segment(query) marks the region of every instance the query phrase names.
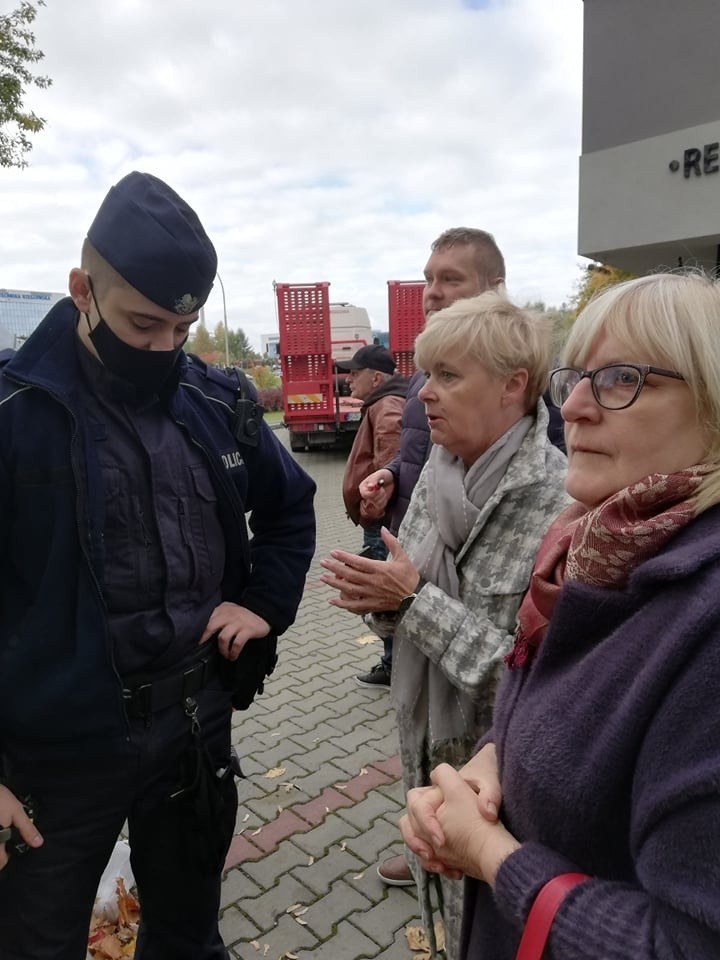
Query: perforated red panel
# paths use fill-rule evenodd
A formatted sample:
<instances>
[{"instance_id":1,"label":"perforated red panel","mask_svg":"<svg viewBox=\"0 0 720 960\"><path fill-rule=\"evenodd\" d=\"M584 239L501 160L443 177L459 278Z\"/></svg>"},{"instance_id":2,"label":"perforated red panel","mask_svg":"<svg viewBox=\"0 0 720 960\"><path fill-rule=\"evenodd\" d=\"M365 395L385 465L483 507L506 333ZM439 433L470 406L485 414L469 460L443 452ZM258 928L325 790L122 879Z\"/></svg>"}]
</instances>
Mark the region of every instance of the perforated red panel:
<instances>
[{"instance_id":1,"label":"perforated red panel","mask_svg":"<svg viewBox=\"0 0 720 960\"><path fill-rule=\"evenodd\" d=\"M286 421L306 417L308 412L333 414L333 374L332 370L329 295L329 282L308 284L276 284L284 407Z\"/></svg>"},{"instance_id":2,"label":"perforated red panel","mask_svg":"<svg viewBox=\"0 0 720 960\"><path fill-rule=\"evenodd\" d=\"M422 303L424 281L388 281L389 348L395 358L399 373L409 377L415 370L413 362L414 340L424 325L424 317Z\"/></svg>"}]
</instances>

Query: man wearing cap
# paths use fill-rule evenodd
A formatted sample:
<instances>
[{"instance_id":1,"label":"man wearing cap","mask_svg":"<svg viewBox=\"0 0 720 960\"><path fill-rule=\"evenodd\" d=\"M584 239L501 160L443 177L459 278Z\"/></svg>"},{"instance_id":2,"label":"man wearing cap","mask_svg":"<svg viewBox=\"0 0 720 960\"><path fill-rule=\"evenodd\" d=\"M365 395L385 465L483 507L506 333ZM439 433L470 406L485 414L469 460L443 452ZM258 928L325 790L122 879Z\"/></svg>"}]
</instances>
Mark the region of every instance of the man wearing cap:
<instances>
[{"instance_id":1,"label":"man wearing cap","mask_svg":"<svg viewBox=\"0 0 720 960\"><path fill-rule=\"evenodd\" d=\"M141 906L136 960L219 960L228 956L217 925L221 872L235 824L237 763L230 743L233 690L226 676L237 660L260 681L273 668L274 638L293 622L314 548L313 483L277 442L248 388L184 354L182 347L214 283L216 252L194 211L167 184L147 174L131 173L109 191L87 234L79 267L70 271L69 298L57 303L17 354L0 366L0 932L1 960L85 960L89 920L100 875L126 821Z\"/></svg>"},{"instance_id":2,"label":"man wearing cap","mask_svg":"<svg viewBox=\"0 0 720 960\"><path fill-rule=\"evenodd\" d=\"M363 401L361 423L354 440L343 477L342 494L348 515L353 522L363 526L363 555L384 561L388 551L380 535L382 524L389 521L390 514L371 519L361 517L362 500L359 491L361 481L395 456L399 446L402 414L409 380L395 373L395 361L390 351L377 343L359 348L351 359L337 364L339 370L348 372L348 380L352 396ZM390 639L379 663L369 673L356 676L358 685L374 688L389 688L392 651Z\"/></svg>"}]
</instances>

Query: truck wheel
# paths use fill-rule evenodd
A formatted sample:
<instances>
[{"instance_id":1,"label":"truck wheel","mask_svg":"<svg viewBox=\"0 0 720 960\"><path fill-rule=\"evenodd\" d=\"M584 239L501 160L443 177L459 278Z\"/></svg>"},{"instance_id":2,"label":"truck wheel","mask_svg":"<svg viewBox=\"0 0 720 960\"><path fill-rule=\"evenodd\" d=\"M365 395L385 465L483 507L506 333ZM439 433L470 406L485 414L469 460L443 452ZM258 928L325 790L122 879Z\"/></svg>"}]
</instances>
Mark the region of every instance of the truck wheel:
<instances>
[{"instance_id":1,"label":"truck wheel","mask_svg":"<svg viewBox=\"0 0 720 960\"><path fill-rule=\"evenodd\" d=\"M290 437L290 447L293 452L302 452L309 449L305 435L291 434Z\"/></svg>"}]
</instances>

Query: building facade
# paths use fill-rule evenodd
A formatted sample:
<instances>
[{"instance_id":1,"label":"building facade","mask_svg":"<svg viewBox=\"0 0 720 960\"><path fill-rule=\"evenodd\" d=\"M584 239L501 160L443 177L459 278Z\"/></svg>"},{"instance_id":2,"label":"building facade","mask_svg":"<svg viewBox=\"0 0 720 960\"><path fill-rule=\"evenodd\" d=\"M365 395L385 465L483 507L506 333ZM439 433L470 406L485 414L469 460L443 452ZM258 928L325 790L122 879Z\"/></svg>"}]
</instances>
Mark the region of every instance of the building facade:
<instances>
[{"instance_id":1,"label":"building facade","mask_svg":"<svg viewBox=\"0 0 720 960\"><path fill-rule=\"evenodd\" d=\"M18 348L32 332L55 303L67 295L60 293L5 289L0 288L0 348Z\"/></svg>"},{"instance_id":2,"label":"building facade","mask_svg":"<svg viewBox=\"0 0 720 960\"><path fill-rule=\"evenodd\" d=\"M717 66L717 48L720 35L720 2L713 0L584 0L583 130L580 176L578 253L637 274L660 268L697 265L713 270L720 266L720 71Z\"/></svg>"}]
</instances>

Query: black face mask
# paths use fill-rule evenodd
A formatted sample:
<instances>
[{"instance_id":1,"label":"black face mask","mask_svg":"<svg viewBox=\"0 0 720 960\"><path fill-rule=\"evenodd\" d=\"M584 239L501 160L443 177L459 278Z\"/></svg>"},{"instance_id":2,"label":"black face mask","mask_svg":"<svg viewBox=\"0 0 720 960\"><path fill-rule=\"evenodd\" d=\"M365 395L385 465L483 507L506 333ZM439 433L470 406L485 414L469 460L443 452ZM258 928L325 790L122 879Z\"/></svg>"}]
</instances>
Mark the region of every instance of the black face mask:
<instances>
[{"instance_id":1,"label":"black face mask","mask_svg":"<svg viewBox=\"0 0 720 960\"><path fill-rule=\"evenodd\" d=\"M187 338L175 349L159 351L132 347L114 333L102 316L99 309L89 277L87 277L100 322L91 329L89 315L85 314L89 329L89 337L103 365L116 376L132 384L141 395L149 396L159 390L171 374Z\"/></svg>"}]
</instances>

